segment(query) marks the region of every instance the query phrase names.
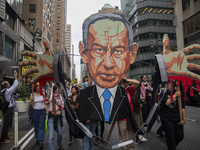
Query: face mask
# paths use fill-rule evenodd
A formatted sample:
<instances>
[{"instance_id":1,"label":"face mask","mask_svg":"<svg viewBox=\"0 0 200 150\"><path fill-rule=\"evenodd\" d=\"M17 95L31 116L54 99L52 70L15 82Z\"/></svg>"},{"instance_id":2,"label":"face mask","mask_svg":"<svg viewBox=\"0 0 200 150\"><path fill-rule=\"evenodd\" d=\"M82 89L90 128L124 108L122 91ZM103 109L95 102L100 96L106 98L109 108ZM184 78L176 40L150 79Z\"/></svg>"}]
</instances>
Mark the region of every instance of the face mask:
<instances>
[{"instance_id":1,"label":"face mask","mask_svg":"<svg viewBox=\"0 0 200 150\"><path fill-rule=\"evenodd\" d=\"M88 82L84 82L83 84L84 88L87 88L88 86Z\"/></svg>"}]
</instances>

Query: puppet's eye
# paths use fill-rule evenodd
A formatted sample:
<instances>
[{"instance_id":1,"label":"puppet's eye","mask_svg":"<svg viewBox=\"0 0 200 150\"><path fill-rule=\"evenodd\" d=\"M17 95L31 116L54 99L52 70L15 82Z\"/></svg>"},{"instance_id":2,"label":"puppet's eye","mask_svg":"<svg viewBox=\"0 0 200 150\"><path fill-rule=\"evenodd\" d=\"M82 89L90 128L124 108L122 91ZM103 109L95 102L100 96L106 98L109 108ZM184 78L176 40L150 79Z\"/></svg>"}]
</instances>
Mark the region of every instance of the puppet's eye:
<instances>
[{"instance_id":1,"label":"puppet's eye","mask_svg":"<svg viewBox=\"0 0 200 150\"><path fill-rule=\"evenodd\" d=\"M120 50L115 50L114 52L117 54L121 54L123 52Z\"/></svg>"},{"instance_id":2,"label":"puppet's eye","mask_svg":"<svg viewBox=\"0 0 200 150\"><path fill-rule=\"evenodd\" d=\"M103 49L95 49L96 51L100 53L104 51Z\"/></svg>"}]
</instances>

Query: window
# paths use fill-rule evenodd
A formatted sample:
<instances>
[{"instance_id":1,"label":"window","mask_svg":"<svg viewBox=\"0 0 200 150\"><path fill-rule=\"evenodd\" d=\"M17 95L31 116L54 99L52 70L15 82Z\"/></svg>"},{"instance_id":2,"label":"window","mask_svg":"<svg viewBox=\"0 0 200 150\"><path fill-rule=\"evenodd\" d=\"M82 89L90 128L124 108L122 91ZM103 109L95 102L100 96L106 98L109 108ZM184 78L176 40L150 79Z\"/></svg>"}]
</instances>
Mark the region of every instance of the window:
<instances>
[{"instance_id":1,"label":"window","mask_svg":"<svg viewBox=\"0 0 200 150\"><path fill-rule=\"evenodd\" d=\"M10 28L14 30L15 20L15 15L9 11L6 11L7 17L6 21L5 22Z\"/></svg>"},{"instance_id":2,"label":"window","mask_svg":"<svg viewBox=\"0 0 200 150\"><path fill-rule=\"evenodd\" d=\"M184 37L186 37L198 31L200 31L200 12L196 13L196 14L185 21L183 23L183 27Z\"/></svg>"},{"instance_id":3,"label":"window","mask_svg":"<svg viewBox=\"0 0 200 150\"><path fill-rule=\"evenodd\" d=\"M51 40L51 36L48 30L47 32L47 37L49 40L50 42Z\"/></svg>"},{"instance_id":4,"label":"window","mask_svg":"<svg viewBox=\"0 0 200 150\"><path fill-rule=\"evenodd\" d=\"M189 7L190 7L190 0L182 0L182 7L183 11Z\"/></svg>"},{"instance_id":5,"label":"window","mask_svg":"<svg viewBox=\"0 0 200 150\"><path fill-rule=\"evenodd\" d=\"M3 56L5 56L5 57L10 59L13 60L13 54L14 44L13 40L6 36L5 37L5 47L3 52Z\"/></svg>"},{"instance_id":6,"label":"window","mask_svg":"<svg viewBox=\"0 0 200 150\"><path fill-rule=\"evenodd\" d=\"M56 46L57 50L59 50L59 45Z\"/></svg>"},{"instance_id":7,"label":"window","mask_svg":"<svg viewBox=\"0 0 200 150\"><path fill-rule=\"evenodd\" d=\"M60 13L60 9L58 7L57 12Z\"/></svg>"},{"instance_id":8,"label":"window","mask_svg":"<svg viewBox=\"0 0 200 150\"><path fill-rule=\"evenodd\" d=\"M59 41L61 40L57 39L57 43L59 43Z\"/></svg>"},{"instance_id":9,"label":"window","mask_svg":"<svg viewBox=\"0 0 200 150\"><path fill-rule=\"evenodd\" d=\"M60 24L60 20L57 20L57 24Z\"/></svg>"},{"instance_id":10,"label":"window","mask_svg":"<svg viewBox=\"0 0 200 150\"><path fill-rule=\"evenodd\" d=\"M138 8L137 13L138 15L148 13L152 13L167 14L174 14L174 9L164 8L149 7L144 7L139 9Z\"/></svg>"},{"instance_id":11,"label":"window","mask_svg":"<svg viewBox=\"0 0 200 150\"><path fill-rule=\"evenodd\" d=\"M57 6L60 6L60 3L58 1Z\"/></svg>"},{"instance_id":12,"label":"window","mask_svg":"<svg viewBox=\"0 0 200 150\"><path fill-rule=\"evenodd\" d=\"M36 13L36 4L29 4L29 13Z\"/></svg>"},{"instance_id":13,"label":"window","mask_svg":"<svg viewBox=\"0 0 200 150\"><path fill-rule=\"evenodd\" d=\"M57 14L57 17L60 18L60 14Z\"/></svg>"},{"instance_id":14,"label":"window","mask_svg":"<svg viewBox=\"0 0 200 150\"><path fill-rule=\"evenodd\" d=\"M57 30L60 30L60 28L61 27L57 26Z\"/></svg>"}]
</instances>

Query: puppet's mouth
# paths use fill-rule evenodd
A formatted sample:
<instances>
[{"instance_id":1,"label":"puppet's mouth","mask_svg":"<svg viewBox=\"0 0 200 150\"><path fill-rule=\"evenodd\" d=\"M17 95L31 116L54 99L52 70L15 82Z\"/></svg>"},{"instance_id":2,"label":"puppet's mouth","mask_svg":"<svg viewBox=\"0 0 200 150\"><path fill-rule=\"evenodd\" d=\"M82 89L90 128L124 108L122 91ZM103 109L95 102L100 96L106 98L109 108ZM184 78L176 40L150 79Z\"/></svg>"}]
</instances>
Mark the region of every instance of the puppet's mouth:
<instances>
[{"instance_id":1,"label":"puppet's mouth","mask_svg":"<svg viewBox=\"0 0 200 150\"><path fill-rule=\"evenodd\" d=\"M109 74L101 73L99 74L101 78L105 81L111 81L115 78L116 74Z\"/></svg>"}]
</instances>

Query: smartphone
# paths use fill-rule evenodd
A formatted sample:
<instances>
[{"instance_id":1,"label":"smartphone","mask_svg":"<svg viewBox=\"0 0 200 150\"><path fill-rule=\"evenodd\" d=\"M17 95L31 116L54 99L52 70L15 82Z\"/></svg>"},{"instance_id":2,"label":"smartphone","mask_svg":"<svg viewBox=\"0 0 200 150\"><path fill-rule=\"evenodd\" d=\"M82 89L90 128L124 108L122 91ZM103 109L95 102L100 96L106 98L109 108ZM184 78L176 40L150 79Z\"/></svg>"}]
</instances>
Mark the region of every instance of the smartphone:
<instances>
[{"instance_id":1,"label":"smartphone","mask_svg":"<svg viewBox=\"0 0 200 150\"><path fill-rule=\"evenodd\" d=\"M18 71L14 70L14 74Z\"/></svg>"}]
</instances>

